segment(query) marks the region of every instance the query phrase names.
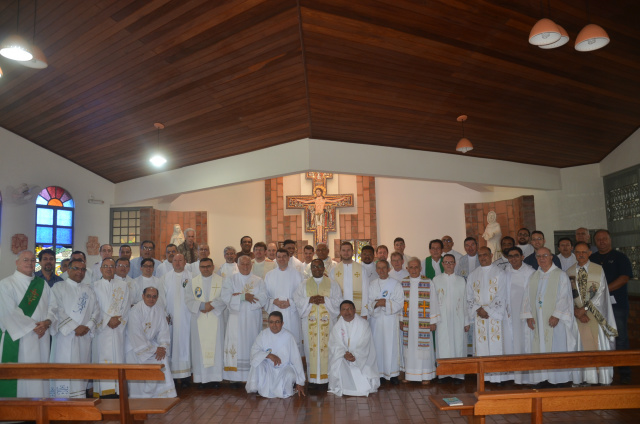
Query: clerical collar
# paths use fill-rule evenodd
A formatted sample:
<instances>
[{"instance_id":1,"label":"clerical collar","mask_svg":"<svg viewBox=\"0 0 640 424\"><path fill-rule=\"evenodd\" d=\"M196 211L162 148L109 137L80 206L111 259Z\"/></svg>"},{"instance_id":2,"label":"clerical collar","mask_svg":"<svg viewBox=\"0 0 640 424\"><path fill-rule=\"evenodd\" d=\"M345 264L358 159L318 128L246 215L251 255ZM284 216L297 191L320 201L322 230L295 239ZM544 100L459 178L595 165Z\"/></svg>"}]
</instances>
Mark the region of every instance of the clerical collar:
<instances>
[{"instance_id":1,"label":"clerical collar","mask_svg":"<svg viewBox=\"0 0 640 424\"><path fill-rule=\"evenodd\" d=\"M482 269L486 271L487 270L491 268L492 266L492 264L491 264L487 266L481 266Z\"/></svg>"},{"instance_id":2,"label":"clerical collar","mask_svg":"<svg viewBox=\"0 0 640 424\"><path fill-rule=\"evenodd\" d=\"M211 281L213 276L211 275L212 276L204 277L203 275L202 279L204 283L205 282Z\"/></svg>"},{"instance_id":3,"label":"clerical collar","mask_svg":"<svg viewBox=\"0 0 640 424\"><path fill-rule=\"evenodd\" d=\"M477 257L477 253L476 255L470 256L471 255L468 256L470 260L471 259L476 258Z\"/></svg>"},{"instance_id":4,"label":"clerical collar","mask_svg":"<svg viewBox=\"0 0 640 424\"><path fill-rule=\"evenodd\" d=\"M323 277L318 277L320 278L314 277L313 276L314 281L319 284L320 283L323 281Z\"/></svg>"},{"instance_id":5,"label":"clerical collar","mask_svg":"<svg viewBox=\"0 0 640 424\"><path fill-rule=\"evenodd\" d=\"M251 274L245 275L244 275L240 273L238 273L242 281L245 282L249 279Z\"/></svg>"},{"instance_id":6,"label":"clerical collar","mask_svg":"<svg viewBox=\"0 0 640 424\"><path fill-rule=\"evenodd\" d=\"M17 278L19 278L26 281L30 281L34 279L35 277L35 275L33 274L29 275L25 275L25 274L21 272L16 270L14 273L14 277Z\"/></svg>"},{"instance_id":7,"label":"clerical collar","mask_svg":"<svg viewBox=\"0 0 640 424\"><path fill-rule=\"evenodd\" d=\"M543 274L547 274L549 273L556 268L557 268L552 262L551 266L546 272L541 269L543 268L539 268L540 272L541 270Z\"/></svg>"}]
</instances>

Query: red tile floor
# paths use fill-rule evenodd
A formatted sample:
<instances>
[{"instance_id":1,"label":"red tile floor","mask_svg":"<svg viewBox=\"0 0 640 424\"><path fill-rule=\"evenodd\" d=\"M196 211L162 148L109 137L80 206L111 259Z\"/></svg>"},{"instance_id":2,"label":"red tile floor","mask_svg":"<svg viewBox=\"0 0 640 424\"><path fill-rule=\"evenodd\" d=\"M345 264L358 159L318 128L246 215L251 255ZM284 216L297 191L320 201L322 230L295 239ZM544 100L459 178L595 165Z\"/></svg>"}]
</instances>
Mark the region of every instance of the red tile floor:
<instances>
[{"instance_id":1,"label":"red tile floor","mask_svg":"<svg viewBox=\"0 0 640 424\"><path fill-rule=\"evenodd\" d=\"M194 424L217 423L233 424L274 423L328 423L345 424L349 423L388 424L431 423L464 424L468 421L456 412L439 412L429 400L429 394L474 392L475 388L475 376L468 376L464 385L440 384L434 382L426 386L414 383L403 384L396 386L387 383L382 385L378 392L368 397L337 397L319 389L310 389L305 398L265 399L254 394L248 395L244 389L233 389L223 384L222 388L199 390L194 386L180 391L179 395L182 400L174 409L164 416L151 416L146 422L153 424L167 423ZM580 411L563 413L545 413L544 422L557 424L568 423L598 423L636 424L640 422L640 409L628 410ZM531 423L530 415L526 414L487 417L487 423ZM501 387L489 384L486 390L503 390L521 387L508 383ZM640 369L635 368L633 383L640 384Z\"/></svg>"}]
</instances>

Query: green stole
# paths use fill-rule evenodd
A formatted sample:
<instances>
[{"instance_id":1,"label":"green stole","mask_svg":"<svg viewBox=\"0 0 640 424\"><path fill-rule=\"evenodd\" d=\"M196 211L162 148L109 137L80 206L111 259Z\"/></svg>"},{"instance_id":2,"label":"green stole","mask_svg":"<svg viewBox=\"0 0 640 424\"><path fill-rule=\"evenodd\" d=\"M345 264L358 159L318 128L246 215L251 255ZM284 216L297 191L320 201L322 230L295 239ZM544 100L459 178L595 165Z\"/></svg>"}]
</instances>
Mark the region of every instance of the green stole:
<instances>
[{"instance_id":1,"label":"green stole","mask_svg":"<svg viewBox=\"0 0 640 424\"><path fill-rule=\"evenodd\" d=\"M25 316L31 317L38 305L42 295L45 282L42 278L35 277L31 282L23 298L18 306L23 312ZM5 331L2 355L0 363L17 363L18 361L20 340L13 341L8 331ZM0 380L0 397L17 397L17 379Z\"/></svg>"},{"instance_id":2,"label":"green stole","mask_svg":"<svg viewBox=\"0 0 640 424\"><path fill-rule=\"evenodd\" d=\"M427 278L433 279L435 277L436 273L432 263L432 257L430 256L425 259L425 263L424 274ZM444 268L442 262L442 258L441 256L439 263L439 268L440 266L441 273L444 273Z\"/></svg>"}]
</instances>

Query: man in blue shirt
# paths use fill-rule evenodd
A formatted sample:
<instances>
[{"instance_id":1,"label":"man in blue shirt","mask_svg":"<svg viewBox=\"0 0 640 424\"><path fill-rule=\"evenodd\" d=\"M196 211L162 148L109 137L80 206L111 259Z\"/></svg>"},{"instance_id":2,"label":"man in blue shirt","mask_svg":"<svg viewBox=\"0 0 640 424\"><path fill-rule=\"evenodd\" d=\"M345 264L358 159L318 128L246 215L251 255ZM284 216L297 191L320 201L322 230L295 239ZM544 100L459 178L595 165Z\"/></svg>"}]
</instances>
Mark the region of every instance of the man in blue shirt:
<instances>
[{"instance_id":1,"label":"man in blue shirt","mask_svg":"<svg viewBox=\"0 0 640 424\"><path fill-rule=\"evenodd\" d=\"M38 258L40 267L41 267L40 271L36 272L35 275L37 277L43 278L51 288L57 282L64 281L61 277L57 276L55 272L55 252L51 249L42 249L38 254Z\"/></svg>"},{"instance_id":2,"label":"man in blue shirt","mask_svg":"<svg viewBox=\"0 0 640 424\"><path fill-rule=\"evenodd\" d=\"M607 230L602 229L597 231L594 236L594 241L599 251L590 256L590 261L602 266L605 274L610 294L615 298L615 302L612 306L618 332L618 336L616 339L616 350L626 350L630 349L628 334L629 305L627 284L629 279L633 277L633 272L631 263L628 257L621 252L613 249L610 234ZM631 367L619 367L620 381L621 384L631 384Z\"/></svg>"}]
</instances>

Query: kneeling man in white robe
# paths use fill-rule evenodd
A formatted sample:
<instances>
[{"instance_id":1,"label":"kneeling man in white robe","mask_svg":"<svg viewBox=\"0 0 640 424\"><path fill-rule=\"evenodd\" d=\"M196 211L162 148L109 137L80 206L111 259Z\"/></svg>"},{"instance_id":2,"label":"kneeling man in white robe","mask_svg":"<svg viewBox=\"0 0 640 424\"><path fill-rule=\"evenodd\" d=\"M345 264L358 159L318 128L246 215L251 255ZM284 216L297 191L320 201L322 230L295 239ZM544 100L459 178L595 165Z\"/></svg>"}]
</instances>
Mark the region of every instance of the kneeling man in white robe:
<instances>
[{"instance_id":1,"label":"kneeling man in white robe","mask_svg":"<svg viewBox=\"0 0 640 424\"><path fill-rule=\"evenodd\" d=\"M153 287L144 288L142 296L143 302L139 302L132 307L129 316L129 320L126 330L125 350L127 363L140 364L162 364L165 377L164 381L129 381L130 398L171 398L177 396L170 368L167 351L170 346L171 337L164 309L157 303L159 290Z\"/></svg>"},{"instance_id":2,"label":"kneeling man in white robe","mask_svg":"<svg viewBox=\"0 0 640 424\"><path fill-rule=\"evenodd\" d=\"M351 300L344 300L340 306L340 317L331 331L329 342L329 392L337 396L347 395L354 396L367 396L371 393L375 393L380 385L379 374L375 347L372 341L372 335L370 327L367 321L356 314L355 305Z\"/></svg>"},{"instance_id":3,"label":"kneeling man in white robe","mask_svg":"<svg viewBox=\"0 0 640 424\"><path fill-rule=\"evenodd\" d=\"M291 396L297 391L299 396L305 396L304 390L305 376L301 358L296 339L289 331L283 328L284 319L282 312L274 311L269 314L268 321L268 328L261 331L256 338L251 350L251 366L246 387L248 393L256 392L261 396L268 398L287 398Z\"/></svg>"}]
</instances>

